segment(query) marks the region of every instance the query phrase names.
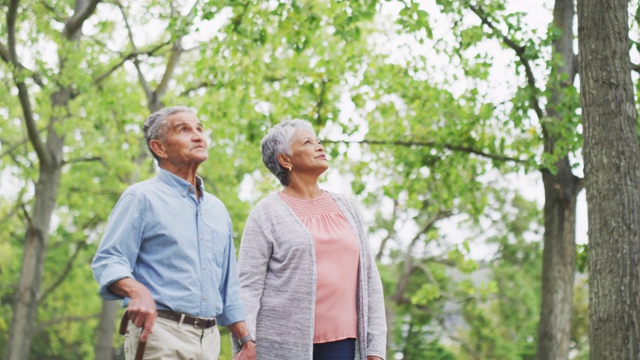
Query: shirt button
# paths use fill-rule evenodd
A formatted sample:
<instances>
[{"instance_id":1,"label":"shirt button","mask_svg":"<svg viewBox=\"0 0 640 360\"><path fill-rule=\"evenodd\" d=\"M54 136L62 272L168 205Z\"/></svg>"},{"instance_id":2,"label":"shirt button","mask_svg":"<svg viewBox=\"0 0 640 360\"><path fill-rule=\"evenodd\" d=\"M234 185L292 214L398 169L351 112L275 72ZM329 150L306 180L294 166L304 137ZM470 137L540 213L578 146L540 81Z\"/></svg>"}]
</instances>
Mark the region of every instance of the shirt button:
<instances>
[{"instance_id":1,"label":"shirt button","mask_svg":"<svg viewBox=\"0 0 640 360\"><path fill-rule=\"evenodd\" d=\"M207 300L206 299L206 297L203 297L203 301Z\"/></svg>"}]
</instances>

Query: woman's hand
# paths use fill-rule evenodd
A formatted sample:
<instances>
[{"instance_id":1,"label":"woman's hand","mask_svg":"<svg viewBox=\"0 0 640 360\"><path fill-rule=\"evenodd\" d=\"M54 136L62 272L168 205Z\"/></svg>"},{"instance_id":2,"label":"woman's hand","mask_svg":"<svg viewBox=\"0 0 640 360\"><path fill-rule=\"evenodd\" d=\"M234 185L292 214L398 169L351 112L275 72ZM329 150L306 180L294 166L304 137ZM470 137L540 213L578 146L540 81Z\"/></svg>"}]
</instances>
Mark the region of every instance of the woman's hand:
<instances>
[{"instance_id":1,"label":"woman's hand","mask_svg":"<svg viewBox=\"0 0 640 360\"><path fill-rule=\"evenodd\" d=\"M244 344L240 352L236 353L233 357L233 360L255 360L256 358L256 352L255 343L254 343L250 341Z\"/></svg>"}]
</instances>

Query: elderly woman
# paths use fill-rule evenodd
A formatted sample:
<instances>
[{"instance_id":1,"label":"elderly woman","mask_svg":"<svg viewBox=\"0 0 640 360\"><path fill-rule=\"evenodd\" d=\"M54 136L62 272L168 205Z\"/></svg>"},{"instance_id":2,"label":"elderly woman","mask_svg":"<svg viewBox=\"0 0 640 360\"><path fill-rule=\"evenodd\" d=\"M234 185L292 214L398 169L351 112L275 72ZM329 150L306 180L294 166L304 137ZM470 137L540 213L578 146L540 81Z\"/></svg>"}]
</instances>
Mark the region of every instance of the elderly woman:
<instances>
[{"instance_id":1,"label":"elderly woman","mask_svg":"<svg viewBox=\"0 0 640 360\"><path fill-rule=\"evenodd\" d=\"M284 121L273 127L263 139L261 146L263 162L284 186L282 190L263 199L252 210L247 220L239 252L239 271L242 295L247 311L247 325L256 338L257 359L298 360L374 360L385 359L386 325L382 285L376 265L368 247L367 236L360 213L354 204L341 195L328 192L319 187L317 178L329 168L327 156L311 125L305 120Z\"/></svg>"}]
</instances>

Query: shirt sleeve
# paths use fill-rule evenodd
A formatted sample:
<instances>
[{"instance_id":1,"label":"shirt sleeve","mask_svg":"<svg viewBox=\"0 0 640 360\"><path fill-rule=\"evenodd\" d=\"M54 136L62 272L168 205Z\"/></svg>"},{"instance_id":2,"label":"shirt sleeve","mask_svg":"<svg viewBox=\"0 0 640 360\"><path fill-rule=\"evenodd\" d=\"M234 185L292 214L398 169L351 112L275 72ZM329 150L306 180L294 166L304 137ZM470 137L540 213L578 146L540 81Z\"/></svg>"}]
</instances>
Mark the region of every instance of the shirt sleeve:
<instances>
[{"instance_id":1,"label":"shirt sleeve","mask_svg":"<svg viewBox=\"0 0 640 360\"><path fill-rule=\"evenodd\" d=\"M104 300L117 300L123 298L108 290L109 286L120 279L128 277L134 278L132 274L134 265L137 258L142 240L142 235L144 223L142 218L144 211L141 201L133 194L125 192L115 206L108 220L103 237L91 264L94 276L99 285L99 292Z\"/></svg>"},{"instance_id":2,"label":"shirt sleeve","mask_svg":"<svg viewBox=\"0 0 640 360\"><path fill-rule=\"evenodd\" d=\"M238 279L238 272L235 257L235 251L231 221L232 220L228 219L229 229L226 250L224 257L223 270L220 285L220 292L223 296L223 312L216 317L220 325L225 326L241 321L245 321L245 311L240 292L240 285Z\"/></svg>"}]
</instances>

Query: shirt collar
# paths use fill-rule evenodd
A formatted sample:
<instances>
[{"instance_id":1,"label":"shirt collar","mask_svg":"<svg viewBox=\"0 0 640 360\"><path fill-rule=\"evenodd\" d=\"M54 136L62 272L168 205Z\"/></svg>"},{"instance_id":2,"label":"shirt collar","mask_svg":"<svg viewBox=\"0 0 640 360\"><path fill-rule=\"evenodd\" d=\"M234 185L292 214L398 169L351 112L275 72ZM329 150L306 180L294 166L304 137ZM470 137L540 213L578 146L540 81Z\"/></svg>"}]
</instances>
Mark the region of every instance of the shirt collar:
<instances>
[{"instance_id":1,"label":"shirt collar","mask_svg":"<svg viewBox=\"0 0 640 360\"><path fill-rule=\"evenodd\" d=\"M195 190L189 182L170 172L164 169L160 168L159 172L157 177L162 181L167 184L171 187L179 191L181 194L186 195L191 191L195 192ZM196 185L199 189L201 194L204 194L204 184L203 179L196 175Z\"/></svg>"}]
</instances>

